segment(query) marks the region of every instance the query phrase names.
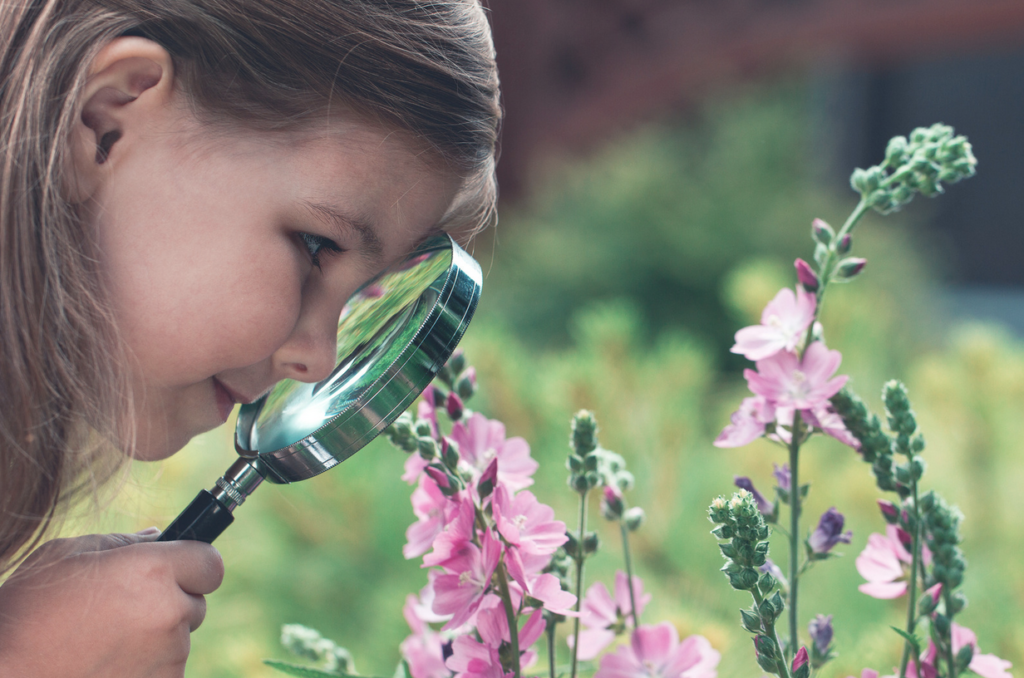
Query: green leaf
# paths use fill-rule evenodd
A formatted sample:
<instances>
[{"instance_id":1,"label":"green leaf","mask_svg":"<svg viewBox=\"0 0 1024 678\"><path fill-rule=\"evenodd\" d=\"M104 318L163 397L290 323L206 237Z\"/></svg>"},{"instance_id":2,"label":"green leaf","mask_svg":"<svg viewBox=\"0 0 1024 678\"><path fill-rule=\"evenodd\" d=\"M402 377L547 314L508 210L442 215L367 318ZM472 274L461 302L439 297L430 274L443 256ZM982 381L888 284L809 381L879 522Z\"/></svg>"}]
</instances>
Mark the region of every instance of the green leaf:
<instances>
[{"instance_id":1,"label":"green leaf","mask_svg":"<svg viewBox=\"0 0 1024 678\"><path fill-rule=\"evenodd\" d=\"M337 678L346 674L337 673L277 660L264 659L263 663L268 666L288 675L295 676L302 678Z\"/></svg>"},{"instance_id":2,"label":"green leaf","mask_svg":"<svg viewBox=\"0 0 1024 678\"><path fill-rule=\"evenodd\" d=\"M413 678L410 667L407 660L403 659L396 668L394 678Z\"/></svg>"},{"instance_id":3,"label":"green leaf","mask_svg":"<svg viewBox=\"0 0 1024 678\"><path fill-rule=\"evenodd\" d=\"M904 630L891 625L891 628L908 642L914 650L915 656L919 656L921 652L920 640L914 635L909 634Z\"/></svg>"}]
</instances>

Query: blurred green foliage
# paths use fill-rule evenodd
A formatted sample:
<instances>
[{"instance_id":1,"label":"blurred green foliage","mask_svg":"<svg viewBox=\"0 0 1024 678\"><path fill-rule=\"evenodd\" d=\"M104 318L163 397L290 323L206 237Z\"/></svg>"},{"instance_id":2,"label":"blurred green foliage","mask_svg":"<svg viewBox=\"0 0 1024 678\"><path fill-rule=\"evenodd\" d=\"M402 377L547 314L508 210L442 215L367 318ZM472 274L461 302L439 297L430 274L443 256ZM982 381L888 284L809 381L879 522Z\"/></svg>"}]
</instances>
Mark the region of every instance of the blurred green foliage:
<instances>
[{"instance_id":1,"label":"blurred green foliage","mask_svg":"<svg viewBox=\"0 0 1024 678\"><path fill-rule=\"evenodd\" d=\"M582 406L596 412L603 445L624 455L638 482L629 501L646 509L649 520L635 536L635 566L654 596L644 621L671 620L682 634L704 633L723 654L722 678L758 675L747 634L739 626L738 609L749 602L717 572L722 562L704 512L711 497L732 492L732 475L749 475L764 491L771 488L771 461L782 461L782 451L763 440L735 451L710 446L745 391L728 357L733 331L753 321L780 286L794 284L792 260L810 256L809 228L813 216L840 223L856 200L841 185L825 191L814 177L800 88L765 88L715 101L689 124L655 126L617 141L586 163L547 170L532 201L504 215L492 263L486 245L475 252L488 272L482 309L464 343L482 385L473 407L506 423L509 436L525 436L541 464L533 491L572 526L576 495L565 486L569 417ZM1024 570L1016 565L1024 540L1018 517L1024 513L1024 456L1017 453L1024 426L1024 344L986 328L966 328L950 336L930 315L928 267L905 222L870 215L858 229L854 249L871 263L859 281L831 292L822 316L829 345L842 351L852 386L878 410L881 384L892 376L906 380L928 442L928 481L964 508L970 606L961 619L978 632L983 652L995 652L1019 665L1024 659ZM277 640L281 624L299 621L352 649L360 674L391 675L398 659L397 645L408 632L400 612L405 596L425 585L425 572L401 556L405 528L413 519L401 473L403 455L380 439L335 471L295 486L261 488L237 513L237 521L217 542L228 566L224 586L209 598L209 617L193 638L190 678L275 676L259 660L286 657ZM834 614L839 659L824 671L828 676L858 675L865 665L887 672L899 659L900 641L886 626L902 622L900 601L876 601L858 592L854 559L872 531L883 531L870 471L850 449L823 438L808 446L802 475L814 483L806 508L808 527L831 505L844 512L855 537L844 558L818 565L802 581L802 623L817 613ZM107 524L138 528L166 524L201 487L209 486L233 458L230 428L205 435L159 468L139 466ZM621 563L618 534L601 523L602 553L588 563L588 580L609 579ZM780 541L773 543L779 563L786 560Z\"/></svg>"}]
</instances>

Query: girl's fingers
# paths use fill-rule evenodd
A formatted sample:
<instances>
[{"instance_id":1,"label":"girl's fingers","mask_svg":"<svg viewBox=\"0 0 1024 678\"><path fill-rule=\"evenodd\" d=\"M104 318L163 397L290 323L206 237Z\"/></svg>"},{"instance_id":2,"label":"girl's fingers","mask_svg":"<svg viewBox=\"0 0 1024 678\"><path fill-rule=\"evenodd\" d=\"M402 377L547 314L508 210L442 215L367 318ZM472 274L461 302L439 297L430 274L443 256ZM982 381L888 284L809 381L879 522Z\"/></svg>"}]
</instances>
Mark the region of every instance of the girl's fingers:
<instances>
[{"instance_id":1,"label":"girl's fingers","mask_svg":"<svg viewBox=\"0 0 1024 678\"><path fill-rule=\"evenodd\" d=\"M224 573L223 562L219 553L212 545L194 541L173 541L139 544L138 548L153 552L164 558L168 559L173 569L174 577L181 589L188 594L201 595L212 593L222 584Z\"/></svg>"}]
</instances>

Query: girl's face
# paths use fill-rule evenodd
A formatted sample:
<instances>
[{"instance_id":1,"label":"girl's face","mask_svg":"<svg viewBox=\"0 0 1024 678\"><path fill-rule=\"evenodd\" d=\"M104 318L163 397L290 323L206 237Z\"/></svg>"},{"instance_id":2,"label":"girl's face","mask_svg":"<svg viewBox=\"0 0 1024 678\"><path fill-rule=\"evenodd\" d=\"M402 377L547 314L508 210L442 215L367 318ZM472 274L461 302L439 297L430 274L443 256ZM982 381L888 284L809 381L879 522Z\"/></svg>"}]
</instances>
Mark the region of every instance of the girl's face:
<instances>
[{"instance_id":1,"label":"girl's face","mask_svg":"<svg viewBox=\"0 0 1024 678\"><path fill-rule=\"evenodd\" d=\"M87 219L98 234L103 274L111 294L119 328L133 356L138 458L157 459L171 455L195 435L224 423L235 403L253 401L284 377L313 383L327 377L335 365L337 319L346 299L361 285L432 232L452 201L457 184L451 177L427 165L402 136L350 119L334 119L320 130L297 134L216 134L204 129L181 106L169 105L147 113L145 124L124 128L103 164L109 165L87 205Z\"/></svg>"}]
</instances>

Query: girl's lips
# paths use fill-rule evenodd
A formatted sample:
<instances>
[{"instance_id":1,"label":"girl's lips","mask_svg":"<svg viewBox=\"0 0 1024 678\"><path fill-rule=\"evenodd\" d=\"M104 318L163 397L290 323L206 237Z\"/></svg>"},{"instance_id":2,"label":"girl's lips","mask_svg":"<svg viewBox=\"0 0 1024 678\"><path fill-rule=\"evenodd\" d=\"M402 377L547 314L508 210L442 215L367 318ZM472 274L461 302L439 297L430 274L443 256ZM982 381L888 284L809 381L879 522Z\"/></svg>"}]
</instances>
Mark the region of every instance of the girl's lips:
<instances>
[{"instance_id":1,"label":"girl's lips","mask_svg":"<svg viewBox=\"0 0 1024 678\"><path fill-rule=\"evenodd\" d=\"M215 393L215 398L219 413L223 422L227 421L233 408L236 403L236 399L219 380L214 377L213 381Z\"/></svg>"}]
</instances>

